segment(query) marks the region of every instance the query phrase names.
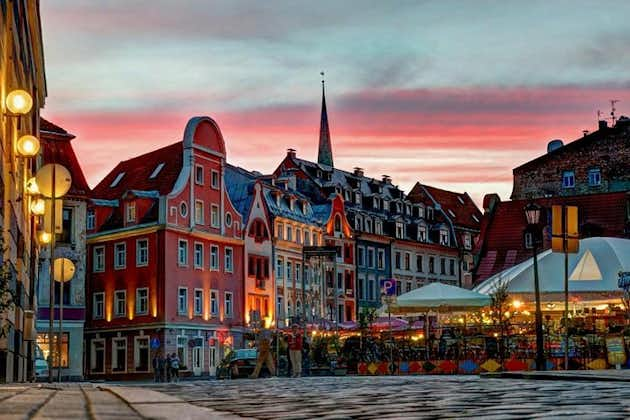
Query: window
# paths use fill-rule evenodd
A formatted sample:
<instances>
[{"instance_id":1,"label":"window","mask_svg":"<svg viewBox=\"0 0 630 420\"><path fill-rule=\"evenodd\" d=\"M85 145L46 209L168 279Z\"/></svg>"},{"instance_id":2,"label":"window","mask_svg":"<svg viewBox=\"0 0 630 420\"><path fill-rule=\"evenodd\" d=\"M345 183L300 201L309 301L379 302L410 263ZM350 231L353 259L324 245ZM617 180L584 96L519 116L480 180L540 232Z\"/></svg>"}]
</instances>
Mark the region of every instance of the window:
<instances>
[{"instance_id":1,"label":"window","mask_svg":"<svg viewBox=\"0 0 630 420\"><path fill-rule=\"evenodd\" d=\"M180 239L178 243L178 265L181 266L187 266L188 264L188 243L186 240L182 240Z\"/></svg>"},{"instance_id":2,"label":"window","mask_svg":"<svg viewBox=\"0 0 630 420\"><path fill-rule=\"evenodd\" d=\"M201 289L195 289L194 292L194 314L197 315L202 315L203 311L203 290Z\"/></svg>"},{"instance_id":3,"label":"window","mask_svg":"<svg viewBox=\"0 0 630 420\"><path fill-rule=\"evenodd\" d=\"M201 225L205 224L204 223L204 205L203 201L199 200L195 200L195 223Z\"/></svg>"},{"instance_id":4,"label":"window","mask_svg":"<svg viewBox=\"0 0 630 420\"><path fill-rule=\"evenodd\" d=\"M73 209L68 207L64 207L62 211L62 232L58 236L58 243L73 243L73 213Z\"/></svg>"},{"instance_id":5,"label":"window","mask_svg":"<svg viewBox=\"0 0 630 420\"><path fill-rule=\"evenodd\" d=\"M181 315L186 315L187 313L188 299L188 289L185 287L179 287L178 292L178 314Z\"/></svg>"},{"instance_id":6,"label":"window","mask_svg":"<svg viewBox=\"0 0 630 420\"><path fill-rule=\"evenodd\" d=\"M404 238L404 226L402 222L396 222L396 237L399 238Z\"/></svg>"},{"instance_id":7,"label":"window","mask_svg":"<svg viewBox=\"0 0 630 420\"><path fill-rule=\"evenodd\" d=\"M310 246L311 244L311 236L310 231L306 230L304 232L304 245L306 246Z\"/></svg>"},{"instance_id":8,"label":"window","mask_svg":"<svg viewBox=\"0 0 630 420\"><path fill-rule=\"evenodd\" d=\"M136 306L135 310L137 315L143 315L148 314L148 288L136 288Z\"/></svg>"},{"instance_id":9,"label":"window","mask_svg":"<svg viewBox=\"0 0 630 420\"><path fill-rule=\"evenodd\" d=\"M299 284L301 283L301 264L297 263L295 265L295 275L296 283Z\"/></svg>"},{"instance_id":10,"label":"window","mask_svg":"<svg viewBox=\"0 0 630 420\"><path fill-rule=\"evenodd\" d=\"M440 232L440 245L448 246L449 244L449 234L447 230L443 229L441 229Z\"/></svg>"},{"instance_id":11,"label":"window","mask_svg":"<svg viewBox=\"0 0 630 420\"><path fill-rule=\"evenodd\" d=\"M87 212L86 227L87 230L91 230L95 229L95 210L90 208Z\"/></svg>"},{"instance_id":12,"label":"window","mask_svg":"<svg viewBox=\"0 0 630 420\"><path fill-rule=\"evenodd\" d=\"M148 239L141 239L136 241L136 267L148 266Z\"/></svg>"},{"instance_id":13,"label":"window","mask_svg":"<svg viewBox=\"0 0 630 420\"><path fill-rule=\"evenodd\" d=\"M136 372L149 372L149 338L144 336L141 337L135 337L134 356L134 366Z\"/></svg>"},{"instance_id":14,"label":"window","mask_svg":"<svg viewBox=\"0 0 630 420\"><path fill-rule=\"evenodd\" d=\"M445 273L446 275L446 267L445 269L446 260L444 258L440 258L440 274L444 275Z\"/></svg>"},{"instance_id":15,"label":"window","mask_svg":"<svg viewBox=\"0 0 630 420\"><path fill-rule=\"evenodd\" d=\"M366 218L365 221L365 231L368 233L372 233L372 221L370 218Z\"/></svg>"},{"instance_id":16,"label":"window","mask_svg":"<svg viewBox=\"0 0 630 420\"><path fill-rule=\"evenodd\" d=\"M105 264L105 246L96 246L93 250L93 272L104 272Z\"/></svg>"},{"instance_id":17,"label":"window","mask_svg":"<svg viewBox=\"0 0 630 420\"><path fill-rule=\"evenodd\" d=\"M282 319L284 319L284 312L283 297L281 296L277 296L277 308L276 306L277 317L279 320Z\"/></svg>"},{"instance_id":18,"label":"window","mask_svg":"<svg viewBox=\"0 0 630 420\"><path fill-rule=\"evenodd\" d=\"M211 187L214 189L219 189L219 172L215 170L211 170Z\"/></svg>"},{"instance_id":19,"label":"window","mask_svg":"<svg viewBox=\"0 0 630 420\"><path fill-rule=\"evenodd\" d=\"M589 186L600 186L601 184L601 172L599 168L592 168L594 169L589 169L588 174L588 180Z\"/></svg>"},{"instance_id":20,"label":"window","mask_svg":"<svg viewBox=\"0 0 630 420\"><path fill-rule=\"evenodd\" d=\"M355 204L357 205L361 205L362 203L361 197L361 193L357 192L356 194L355 192Z\"/></svg>"},{"instance_id":21,"label":"window","mask_svg":"<svg viewBox=\"0 0 630 420\"><path fill-rule=\"evenodd\" d=\"M204 245L201 243L195 242L194 247L194 268L199 269L203 269L203 265Z\"/></svg>"},{"instance_id":22,"label":"window","mask_svg":"<svg viewBox=\"0 0 630 420\"><path fill-rule=\"evenodd\" d=\"M296 243L301 244L302 242L302 230L298 228L296 230Z\"/></svg>"},{"instance_id":23,"label":"window","mask_svg":"<svg viewBox=\"0 0 630 420\"><path fill-rule=\"evenodd\" d=\"M575 186L575 175L574 171L570 170L571 171L564 171L563 174L563 179L562 184L563 188L574 188Z\"/></svg>"},{"instance_id":24,"label":"window","mask_svg":"<svg viewBox=\"0 0 630 420\"><path fill-rule=\"evenodd\" d=\"M283 224L279 223L276 226L276 235L277 239L282 240L283 240L284 236L284 228Z\"/></svg>"},{"instance_id":25,"label":"window","mask_svg":"<svg viewBox=\"0 0 630 420\"><path fill-rule=\"evenodd\" d=\"M124 269L126 266L126 243L117 243L114 247L114 269Z\"/></svg>"},{"instance_id":26,"label":"window","mask_svg":"<svg viewBox=\"0 0 630 420\"><path fill-rule=\"evenodd\" d=\"M280 258L277 259L276 270L276 278L278 279L282 279L283 275L283 260Z\"/></svg>"},{"instance_id":27,"label":"window","mask_svg":"<svg viewBox=\"0 0 630 420\"><path fill-rule=\"evenodd\" d=\"M128 223L132 223L136 221L136 206L135 202L128 202L130 203L126 203L126 222Z\"/></svg>"},{"instance_id":28,"label":"window","mask_svg":"<svg viewBox=\"0 0 630 420\"><path fill-rule=\"evenodd\" d=\"M188 210L187 205L185 202L181 202L180 205L180 213L181 217L185 218L188 214Z\"/></svg>"},{"instance_id":29,"label":"window","mask_svg":"<svg viewBox=\"0 0 630 420\"><path fill-rule=\"evenodd\" d=\"M211 290L210 295L210 308L211 316L217 316L219 311L218 308L218 292L215 290Z\"/></svg>"},{"instance_id":30,"label":"window","mask_svg":"<svg viewBox=\"0 0 630 420\"><path fill-rule=\"evenodd\" d=\"M360 231L364 230L363 229L363 220L361 216L360 215L356 215L355 218L355 230Z\"/></svg>"},{"instance_id":31,"label":"window","mask_svg":"<svg viewBox=\"0 0 630 420\"><path fill-rule=\"evenodd\" d=\"M91 373L105 373L105 339L94 339L91 341L91 345L90 354L91 354L90 369ZM38 336L38 344L41 349L42 347L39 343L39 334ZM45 342L48 343L48 339L46 337ZM46 359L47 354L44 354Z\"/></svg>"},{"instance_id":32,"label":"window","mask_svg":"<svg viewBox=\"0 0 630 420\"><path fill-rule=\"evenodd\" d=\"M412 283L410 282L406 282L406 287L405 292L409 293L412 289Z\"/></svg>"},{"instance_id":33,"label":"window","mask_svg":"<svg viewBox=\"0 0 630 420\"><path fill-rule=\"evenodd\" d=\"M395 268L397 269L401 269L401 253L397 251L396 253L395 251Z\"/></svg>"},{"instance_id":34,"label":"window","mask_svg":"<svg viewBox=\"0 0 630 420\"><path fill-rule=\"evenodd\" d=\"M374 268L375 266L375 252L374 248L369 247L368 249L367 247L367 264L369 268Z\"/></svg>"},{"instance_id":35,"label":"window","mask_svg":"<svg viewBox=\"0 0 630 420\"><path fill-rule=\"evenodd\" d=\"M219 269L219 247L215 245L211 245L210 260L210 268L213 270L218 271Z\"/></svg>"},{"instance_id":36,"label":"window","mask_svg":"<svg viewBox=\"0 0 630 420\"><path fill-rule=\"evenodd\" d=\"M226 247L225 250L225 271L231 273L233 270L233 252L232 248Z\"/></svg>"},{"instance_id":37,"label":"window","mask_svg":"<svg viewBox=\"0 0 630 420\"><path fill-rule=\"evenodd\" d=\"M231 213L227 212L225 216L225 223L227 227L231 227L232 225L232 217Z\"/></svg>"},{"instance_id":38,"label":"window","mask_svg":"<svg viewBox=\"0 0 630 420\"><path fill-rule=\"evenodd\" d=\"M375 290L376 286L375 288L376 283L374 279L368 279L368 284L367 289L368 295L367 293L367 298L372 301L375 299L375 294L376 296Z\"/></svg>"},{"instance_id":39,"label":"window","mask_svg":"<svg viewBox=\"0 0 630 420\"><path fill-rule=\"evenodd\" d=\"M416 255L416 271L418 272L422 272L423 270L423 256L421 255Z\"/></svg>"},{"instance_id":40,"label":"window","mask_svg":"<svg viewBox=\"0 0 630 420\"><path fill-rule=\"evenodd\" d=\"M390 203L389 200L383 200L383 210L385 211L389 211L390 207Z\"/></svg>"},{"instance_id":41,"label":"window","mask_svg":"<svg viewBox=\"0 0 630 420\"><path fill-rule=\"evenodd\" d=\"M313 235L313 246L318 246L319 244L319 237L318 233L314 232Z\"/></svg>"},{"instance_id":42,"label":"window","mask_svg":"<svg viewBox=\"0 0 630 420\"><path fill-rule=\"evenodd\" d=\"M411 269L410 266L410 257L411 257L410 253L406 252L404 256L404 269L408 271Z\"/></svg>"},{"instance_id":43,"label":"window","mask_svg":"<svg viewBox=\"0 0 630 420\"><path fill-rule=\"evenodd\" d=\"M435 272L435 259L432 255L430 258L429 256L429 273L434 274Z\"/></svg>"},{"instance_id":44,"label":"window","mask_svg":"<svg viewBox=\"0 0 630 420\"><path fill-rule=\"evenodd\" d=\"M115 188L120 182L121 181L125 174L125 172L120 172L122 173L119 173L110 185L110 188Z\"/></svg>"},{"instance_id":45,"label":"window","mask_svg":"<svg viewBox=\"0 0 630 420\"><path fill-rule=\"evenodd\" d=\"M360 266L364 266L365 264L365 248L363 247L358 247L357 250L358 265Z\"/></svg>"},{"instance_id":46,"label":"window","mask_svg":"<svg viewBox=\"0 0 630 420\"><path fill-rule=\"evenodd\" d=\"M469 249L468 250L472 248L472 238L470 233L466 233L464 236L464 245L465 249Z\"/></svg>"},{"instance_id":47,"label":"window","mask_svg":"<svg viewBox=\"0 0 630 420\"><path fill-rule=\"evenodd\" d=\"M288 241L292 241L293 239L293 234L292 236L293 231L292 226L288 225L287 224L286 230L287 228L286 235L286 240Z\"/></svg>"},{"instance_id":48,"label":"window","mask_svg":"<svg viewBox=\"0 0 630 420\"><path fill-rule=\"evenodd\" d=\"M180 361L180 368L188 365L188 361L187 356L188 355L187 351L189 339L185 336L177 336L177 355Z\"/></svg>"},{"instance_id":49,"label":"window","mask_svg":"<svg viewBox=\"0 0 630 420\"><path fill-rule=\"evenodd\" d=\"M124 317L126 314L126 290L116 290L114 293L114 313L115 317Z\"/></svg>"},{"instance_id":50,"label":"window","mask_svg":"<svg viewBox=\"0 0 630 420\"><path fill-rule=\"evenodd\" d=\"M426 236L427 230L426 226L422 225L419 225L418 228L418 236L417 240L420 242L426 242Z\"/></svg>"},{"instance_id":51,"label":"window","mask_svg":"<svg viewBox=\"0 0 630 420\"><path fill-rule=\"evenodd\" d=\"M59 340L59 337L57 333L53 334L50 341L48 334L42 333L37 335L37 345L41 351L44 359L45 360L51 355L50 346L52 340L52 352L53 357L52 364L55 369L61 365L62 368L68 368L69 354L69 350L68 346L69 342L69 333L63 333L61 337L61 350L57 352Z\"/></svg>"},{"instance_id":52,"label":"window","mask_svg":"<svg viewBox=\"0 0 630 420\"><path fill-rule=\"evenodd\" d=\"M340 233L342 230L341 218L339 214L336 214L334 220L334 229L335 233Z\"/></svg>"},{"instance_id":53,"label":"window","mask_svg":"<svg viewBox=\"0 0 630 420\"><path fill-rule=\"evenodd\" d=\"M429 220L433 220L434 213L434 209L431 207L427 207L426 209L427 219Z\"/></svg>"},{"instance_id":54,"label":"window","mask_svg":"<svg viewBox=\"0 0 630 420\"><path fill-rule=\"evenodd\" d=\"M292 263L288 261L287 260L286 266L287 270L286 271L286 276L287 282L290 282L292 279Z\"/></svg>"},{"instance_id":55,"label":"window","mask_svg":"<svg viewBox=\"0 0 630 420\"><path fill-rule=\"evenodd\" d=\"M231 292L225 292L225 317L230 319L233 315L233 296Z\"/></svg>"},{"instance_id":56,"label":"window","mask_svg":"<svg viewBox=\"0 0 630 420\"><path fill-rule=\"evenodd\" d=\"M155 179L160 172L163 168L165 164L165 163L161 162L163 163L159 163L151 174L149 178L150 179Z\"/></svg>"},{"instance_id":57,"label":"window","mask_svg":"<svg viewBox=\"0 0 630 420\"><path fill-rule=\"evenodd\" d=\"M379 270L383 270L385 267L385 250L383 249L378 249L377 252L377 266Z\"/></svg>"},{"instance_id":58,"label":"window","mask_svg":"<svg viewBox=\"0 0 630 420\"><path fill-rule=\"evenodd\" d=\"M221 227L220 226L219 208L218 206L213 204L212 206L211 204L211 223L212 227L217 228Z\"/></svg>"},{"instance_id":59,"label":"window","mask_svg":"<svg viewBox=\"0 0 630 420\"><path fill-rule=\"evenodd\" d=\"M383 225L381 220L379 219L378 218L375 222L375 234L380 235L384 234L383 233Z\"/></svg>"},{"instance_id":60,"label":"window","mask_svg":"<svg viewBox=\"0 0 630 420\"><path fill-rule=\"evenodd\" d=\"M198 185L203 185L204 183L204 170L203 166L199 165L195 165L195 183Z\"/></svg>"},{"instance_id":61,"label":"window","mask_svg":"<svg viewBox=\"0 0 630 420\"><path fill-rule=\"evenodd\" d=\"M93 294L93 319L101 319L103 318L104 308L104 292L97 292Z\"/></svg>"},{"instance_id":62,"label":"window","mask_svg":"<svg viewBox=\"0 0 630 420\"><path fill-rule=\"evenodd\" d=\"M452 276L456 275L455 274L455 260L451 259L449 261L449 274Z\"/></svg>"}]
</instances>

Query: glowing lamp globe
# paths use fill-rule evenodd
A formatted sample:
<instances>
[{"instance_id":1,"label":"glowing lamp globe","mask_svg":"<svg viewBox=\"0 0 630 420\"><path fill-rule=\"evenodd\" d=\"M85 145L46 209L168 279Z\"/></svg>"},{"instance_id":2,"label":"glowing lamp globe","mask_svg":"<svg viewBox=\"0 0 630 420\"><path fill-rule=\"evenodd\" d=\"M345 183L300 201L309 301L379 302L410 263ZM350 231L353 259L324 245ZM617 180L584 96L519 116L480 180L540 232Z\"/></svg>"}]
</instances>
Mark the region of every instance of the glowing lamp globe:
<instances>
[{"instance_id":1,"label":"glowing lamp globe","mask_svg":"<svg viewBox=\"0 0 630 420\"><path fill-rule=\"evenodd\" d=\"M38 239L41 244L46 244L50 243L52 239L52 235L49 233L45 231L39 231L38 234Z\"/></svg>"},{"instance_id":2,"label":"glowing lamp globe","mask_svg":"<svg viewBox=\"0 0 630 420\"><path fill-rule=\"evenodd\" d=\"M17 150L19 154L23 157L32 157L36 155L39 151L40 147L40 143L36 136L29 135L24 135L18 139L17 146Z\"/></svg>"},{"instance_id":3,"label":"glowing lamp globe","mask_svg":"<svg viewBox=\"0 0 630 420\"><path fill-rule=\"evenodd\" d=\"M36 195L40 194L36 179L34 176L27 181L26 186L26 192L31 195Z\"/></svg>"},{"instance_id":4,"label":"glowing lamp globe","mask_svg":"<svg viewBox=\"0 0 630 420\"><path fill-rule=\"evenodd\" d=\"M45 212L45 202L42 198L37 198L31 202L30 209L32 214L39 216L44 214Z\"/></svg>"},{"instance_id":5,"label":"glowing lamp globe","mask_svg":"<svg viewBox=\"0 0 630 420\"><path fill-rule=\"evenodd\" d=\"M26 114L32 109L33 101L31 95L24 90L18 89L14 90L7 95L6 102L7 109L12 113L22 115Z\"/></svg>"},{"instance_id":6,"label":"glowing lamp globe","mask_svg":"<svg viewBox=\"0 0 630 420\"><path fill-rule=\"evenodd\" d=\"M74 263L70 260L66 258L56 258L53 264L54 280L60 282L65 282L69 281L73 278L75 271L75 267Z\"/></svg>"},{"instance_id":7,"label":"glowing lamp globe","mask_svg":"<svg viewBox=\"0 0 630 420\"><path fill-rule=\"evenodd\" d=\"M36 180L40 193L46 197L51 198L59 198L64 196L70 189L72 182L71 174L63 165L57 164L46 164L36 173ZM54 179L54 186L53 183L53 177Z\"/></svg>"}]
</instances>

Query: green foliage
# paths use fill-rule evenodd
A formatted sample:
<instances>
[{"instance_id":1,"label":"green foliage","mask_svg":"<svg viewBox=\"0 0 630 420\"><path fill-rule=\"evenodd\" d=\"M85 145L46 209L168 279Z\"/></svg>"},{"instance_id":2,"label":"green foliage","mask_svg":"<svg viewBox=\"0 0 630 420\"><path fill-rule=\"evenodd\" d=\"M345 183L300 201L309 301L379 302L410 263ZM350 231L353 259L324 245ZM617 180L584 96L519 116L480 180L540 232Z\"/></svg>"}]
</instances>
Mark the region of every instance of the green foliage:
<instances>
[{"instance_id":1,"label":"green foliage","mask_svg":"<svg viewBox=\"0 0 630 420\"><path fill-rule=\"evenodd\" d=\"M376 319L377 318L376 313L376 308L371 308L363 307L359 314L359 320L358 324L360 329L369 329Z\"/></svg>"}]
</instances>

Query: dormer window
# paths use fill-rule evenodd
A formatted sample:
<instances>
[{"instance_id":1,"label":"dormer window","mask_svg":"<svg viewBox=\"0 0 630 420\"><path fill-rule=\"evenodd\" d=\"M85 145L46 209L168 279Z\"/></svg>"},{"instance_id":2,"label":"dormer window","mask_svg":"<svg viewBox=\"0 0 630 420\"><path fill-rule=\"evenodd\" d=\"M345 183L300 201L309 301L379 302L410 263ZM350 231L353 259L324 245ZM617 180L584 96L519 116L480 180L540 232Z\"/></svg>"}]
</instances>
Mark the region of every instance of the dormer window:
<instances>
[{"instance_id":1,"label":"dormer window","mask_svg":"<svg viewBox=\"0 0 630 420\"><path fill-rule=\"evenodd\" d=\"M294 209L294 205L295 199L293 198L289 198L289 207L292 212Z\"/></svg>"},{"instance_id":2,"label":"dormer window","mask_svg":"<svg viewBox=\"0 0 630 420\"><path fill-rule=\"evenodd\" d=\"M449 237L448 230L444 229L440 229L439 236L440 245L447 246L449 245Z\"/></svg>"},{"instance_id":3,"label":"dormer window","mask_svg":"<svg viewBox=\"0 0 630 420\"><path fill-rule=\"evenodd\" d=\"M589 186L600 186L601 184L601 170L598 168L592 168L594 169L589 169L588 174L588 180Z\"/></svg>"},{"instance_id":4,"label":"dormer window","mask_svg":"<svg viewBox=\"0 0 630 420\"><path fill-rule=\"evenodd\" d=\"M406 207L406 213L407 215L411 215L412 213L411 209L411 205L409 204L407 204Z\"/></svg>"},{"instance_id":5,"label":"dormer window","mask_svg":"<svg viewBox=\"0 0 630 420\"><path fill-rule=\"evenodd\" d=\"M155 179L159 174L163 168L165 164L165 163L162 162L158 164L151 174L149 178L150 179Z\"/></svg>"},{"instance_id":6,"label":"dormer window","mask_svg":"<svg viewBox=\"0 0 630 420\"><path fill-rule=\"evenodd\" d=\"M136 206L135 202L130 202L126 204L126 222L129 223L134 223L136 220Z\"/></svg>"},{"instance_id":7,"label":"dormer window","mask_svg":"<svg viewBox=\"0 0 630 420\"><path fill-rule=\"evenodd\" d=\"M204 183L204 170L203 166L199 165L195 165L195 183L198 185L203 185Z\"/></svg>"},{"instance_id":8,"label":"dormer window","mask_svg":"<svg viewBox=\"0 0 630 420\"><path fill-rule=\"evenodd\" d=\"M425 214L424 207L420 206L418 206L417 210L418 214L418 218L424 218L425 216Z\"/></svg>"},{"instance_id":9,"label":"dormer window","mask_svg":"<svg viewBox=\"0 0 630 420\"><path fill-rule=\"evenodd\" d=\"M322 178L322 174L321 170L317 170L317 178Z\"/></svg>"},{"instance_id":10,"label":"dormer window","mask_svg":"<svg viewBox=\"0 0 630 420\"><path fill-rule=\"evenodd\" d=\"M383 200L383 210L385 211L389 211L390 207L390 205L389 200Z\"/></svg>"},{"instance_id":11,"label":"dormer window","mask_svg":"<svg viewBox=\"0 0 630 420\"><path fill-rule=\"evenodd\" d=\"M86 229L89 230L93 230L95 227L95 218L96 218L94 209L89 209L87 210Z\"/></svg>"},{"instance_id":12,"label":"dormer window","mask_svg":"<svg viewBox=\"0 0 630 420\"><path fill-rule=\"evenodd\" d=\"M468 250L472 248L472 241L471 234L469 233L465 233L464 238L464 248Z\"/></svg>"},{"instance_id":13,"label":"dormer window","mask_svg":"<svg viewBox=\"0 0 630 420\"><path fill-rule=\"evenodd\" d=\"M356 192L355 195L355 204L360 206L362 203L362 199L361 194L360 192Z\"/></svg>"},{"instance_id":14,"label":"dormer window","mask_svg":"<svg viewBox=\"0 0 630 420\"><path fill-rule=\"evenodd\" d=\"M401 239L404 238L404 224L401 222L396 222L396 238L397 238Z\"/></svg>"},{"instance_id":15,"label":"dormer window","mask_svg":"<svg viewBox=\"0 0 630 420\"><path fill-rule=\"evenodd\" d=\"M372 233L372 219L370 218L366 218L365 221L365 231L368 233Z\"/></svg>"},{"instance_id":16,"label":"dormer window","mask_svg":"<svg viewBox=\"0 0 630 420\"><path fill-rule=\"evenodd\" d=\"M380 235L384 234L383 233L383 224L381 220L380 219L376 219L374 225L375 223L375 234Z\"/></svg>"},{"instance_id":17,"label":"dormer window","mask_svg":"<svg viewBox=\"0 0 630 420\"><path fill-rule=\"evenodd\" d=\"M363 218L359 215L357 214L355 217L355 229L358 231L362 231L363 229Z\"/></svg>"},{"instance_id":18,"label":"dormer window","mask_svg":"<svg viewBox=\"0 0 630 420\"><path fill-rule=\"evenodd\" d=\"M418 235L417 240L420 242L426 242L427 234L427 230L426 226L422 225L419 225L418 228Z\"/></svg>"},{"instance_id":19,"label":"dormer window","mask_svg":"<svg viewBox=\"0 0 630 420\"><path fill-rule=\"evenodd\" d=\"M396 205L396 210L398 214L402 213L402 204L399 202L397 202Z\"/></svg>"},{"instance_id":20,"label":"dormer window","mask_svg":"<svg viewBox=\"0 0 630 420\"><path fill-rule=\"evenodd\" d=\"M373 208L378 210L379 208L380 210L380 204L379 199L378 197L374 197L373 204Z\"/></svg>"},{"instance_id":21,"label":"dormer window","mask_svg":"<svg viewBox=\"0 0 630 420\"><path fill-rule=\"evenodd\" d=\"M351 191L349 190L345 190L345 196L344 194L345 201L350 201L352 200L351 195Z\"/></svg>"},{"instance_id":22,"label":"dormer window","mask_svg":"<svg viewBox=\"0 0 630 420\"><path fill-rule=\"evenodd\" d=\"M434 213L434 209L431 207L427 207L426 210L426 218L429 220L433 220Z\"/></svg>"},{"instance_id":23,"label":"dormer window","mask_svg":"<svg viewBox=\"0 0 630 420\"><path fill-rule=\"evenodd\" d=\"M303 201L301 206L302 212L305 216L306 215L308 210L308 203L307 201Z\"/></svg>"},{"instance_id":24,"label":"dormer window","mask_svg":"<svg viewBox=\"0 0 630 420\"><path fill-rule=\"evenodd\" d=\"M563 174L563 188L574 188L575 186L575 173L572 169L568 171L564 171Z\"/></svg>"},{"instance_id":25,"label":"dormer window","mask_svg":"<svg viewBox=\"0 0 630 420\"><path fill-rule=\"evenodd\" d=\"M125 172L120 172L122 173L119 173L110 185L110 188L113 188L117 186L125 175Z\"/></svg>"},{"instance_id":26,"label":"dormer window","mask_svg":"<svg viewBox=\"0 0 630 420\"><path fill-rule=\"evenodd\" d=\"M278 195L277 193L275 197L276 199L276 206L279 207L280 207L281 203L281 196L278 192Z\"/></svg>"}]
</instances>

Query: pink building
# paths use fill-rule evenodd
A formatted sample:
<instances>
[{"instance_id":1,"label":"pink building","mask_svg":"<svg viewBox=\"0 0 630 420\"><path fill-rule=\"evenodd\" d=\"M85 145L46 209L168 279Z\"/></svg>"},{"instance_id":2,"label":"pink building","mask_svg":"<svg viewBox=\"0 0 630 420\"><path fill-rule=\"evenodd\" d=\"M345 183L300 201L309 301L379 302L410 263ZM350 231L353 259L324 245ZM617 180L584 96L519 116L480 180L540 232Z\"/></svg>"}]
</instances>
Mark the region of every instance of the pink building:
<instances>
[{"instance_id":1,"label":"pink building","mask_svg":"<svg viewBox=\"0 0 630 420\"><path fill-rule=\"evenodd\" d=\"M194 117L187 124L182 141L120 163L94 188L88 215L87 311L85 337L87 375L93 378L104 377L118 379L152 375L151 362L155 354L178 353L185 375L215 375L217 364L228 348L241 346L244 313L242 216L232 204L225 185L226 152L223 137L217 123L208 117Z\"/></svg>"}]
</instances>

